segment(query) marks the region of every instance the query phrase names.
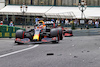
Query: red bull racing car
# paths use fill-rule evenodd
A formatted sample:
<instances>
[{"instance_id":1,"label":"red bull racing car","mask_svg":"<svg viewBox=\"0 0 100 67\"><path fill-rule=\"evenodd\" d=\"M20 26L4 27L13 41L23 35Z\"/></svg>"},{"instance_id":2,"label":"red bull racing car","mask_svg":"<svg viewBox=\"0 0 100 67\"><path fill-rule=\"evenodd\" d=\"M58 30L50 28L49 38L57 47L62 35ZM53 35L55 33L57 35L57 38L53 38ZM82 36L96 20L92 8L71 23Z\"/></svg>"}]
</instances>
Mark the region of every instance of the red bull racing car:
<instances>
[{"instance_id":1,"label":"red bull racing car","mask_svg":"<svg viewBox=\"0 0 100 67\"><path fill-rule=\"evenodd\" d=\"M59 43L59 41L63 39L63 35L62 28L61 27L55 28L51 28L46 26L44 22L45 21L39 21L38 25L37 26L36 25L34 29L30 29L26 31L21 30L17 30L16 33L15 43L21 44L28 43L45 43L50 42L55 43Z\"/></svg>"}]
</instances>

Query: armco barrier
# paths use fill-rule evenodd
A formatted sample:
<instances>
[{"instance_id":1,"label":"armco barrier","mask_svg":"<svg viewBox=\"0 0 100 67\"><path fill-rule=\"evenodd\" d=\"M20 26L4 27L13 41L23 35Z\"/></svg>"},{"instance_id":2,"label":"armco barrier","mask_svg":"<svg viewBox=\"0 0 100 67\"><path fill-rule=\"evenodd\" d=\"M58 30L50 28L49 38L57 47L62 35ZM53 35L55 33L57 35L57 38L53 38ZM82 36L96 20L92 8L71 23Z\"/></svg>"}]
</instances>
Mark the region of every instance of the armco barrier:
<instances>
[{"instance_id":1,"label":"armco barrier","mask_svg":"<svg viewBox=\"0 0 100 67\"><path fill-rule=\"evenodd\" d=\"M4 25L0 25L0 38L11 38L15 37L15 34L18 29L23 29L18 27L13 27ZM24 28L23 30L25 30Z\"/></svg>"}]
</instances>

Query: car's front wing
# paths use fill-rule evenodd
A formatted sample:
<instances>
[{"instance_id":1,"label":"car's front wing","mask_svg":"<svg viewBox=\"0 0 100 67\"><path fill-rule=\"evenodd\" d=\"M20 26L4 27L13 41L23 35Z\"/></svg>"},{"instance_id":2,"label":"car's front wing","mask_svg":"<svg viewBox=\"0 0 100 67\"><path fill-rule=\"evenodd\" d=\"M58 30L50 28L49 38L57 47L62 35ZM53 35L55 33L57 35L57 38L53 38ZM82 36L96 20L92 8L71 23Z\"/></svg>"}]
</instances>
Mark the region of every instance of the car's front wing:
<instances>
[{"instance_id":1,"label":"car's front wing","mask_svg":"<svg viewBox=\"0 0 100 67\"><path fill-rule=\"evenodd\" d=\"M20 43L25 44L26 43L31 44L44 43L55 41L59 38L58 37L55 37L51 38L44 38L40 41L32 41L28 38L24 38L24 39L17 38L15 39L15 43Z\"/></svg>"}]
</instances>

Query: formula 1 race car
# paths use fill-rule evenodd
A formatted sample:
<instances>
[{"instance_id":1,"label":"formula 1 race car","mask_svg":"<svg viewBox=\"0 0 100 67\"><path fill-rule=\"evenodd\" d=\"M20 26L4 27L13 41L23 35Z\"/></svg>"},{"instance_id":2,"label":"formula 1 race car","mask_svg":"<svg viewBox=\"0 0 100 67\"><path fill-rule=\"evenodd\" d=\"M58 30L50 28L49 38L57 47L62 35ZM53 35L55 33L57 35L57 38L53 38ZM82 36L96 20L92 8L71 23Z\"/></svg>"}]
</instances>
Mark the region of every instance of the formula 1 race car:
<instances>
[{"instance_id":1,"label":"formula 1 race car","mask_svg":"<svg viewBox=\"0 0 100 67\"><path fill-rule=\"evenodd\" d=\"M45 24L49 26L51 25L52 27L56 28L61 27L63 32L63 36L65 37L69 37L73 36L73 34L71 29L67 29L66 27L66 29L60 26L62 25L54 23L51 21L46 21Z\"/></svg>"},{"instance_id":2,"label":"formula 1 race car","mask_svg":"<svg viewBox=\"0 0 100 67\"><path fill-rule=\"evenodd\" d=\"M53 23L52 21L46 21L45 24L50 26L51 25L52 27L52 24L54 28L61 27L63 32L63 36L65 37L69 37L73 36L72 30L70 29L64 29L63 26L62 28L60 24Z\"/></svg>"},{"instance_id":3,"label":"formula 1 race car","mask_svg":"<svg viewBox=\"0 0 100 67\"><path fill-rule=\"evenodd\" d=\"M52 28L46 27L45 23L43 21L39 21L38 26L34 26L36 27L33 29L32 29L25 31L21 30L17 30L16 33L15 43L21 44L28 43L41 43L50 42L54 43L58 43L60 42L58 41L63 39L63 35L62 28L60 27L56 28Z\"/></svg>"}]
</instances>

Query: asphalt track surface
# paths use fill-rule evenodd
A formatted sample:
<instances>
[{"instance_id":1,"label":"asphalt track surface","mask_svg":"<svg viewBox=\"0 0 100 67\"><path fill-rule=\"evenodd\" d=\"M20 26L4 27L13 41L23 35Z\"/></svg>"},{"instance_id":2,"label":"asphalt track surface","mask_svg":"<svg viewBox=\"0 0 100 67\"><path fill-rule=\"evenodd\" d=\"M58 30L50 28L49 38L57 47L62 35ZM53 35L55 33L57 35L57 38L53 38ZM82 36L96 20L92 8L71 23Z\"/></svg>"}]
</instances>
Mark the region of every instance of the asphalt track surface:
<instances>
[{"instance_id":1,"label":"asphalt track surface","mask_svg":"<svg viewBox=\"0 0 100 67\"><path fill-rule=\"evenodd\" d=\"M57 44L48 43L44 44L30 44L18 45L14 43L14 39L0 39L0 67L100 67L100 35L95 35L97 36L78 36L68 37L64 37L64 39Z\"/></svg>"}]
</instances>

